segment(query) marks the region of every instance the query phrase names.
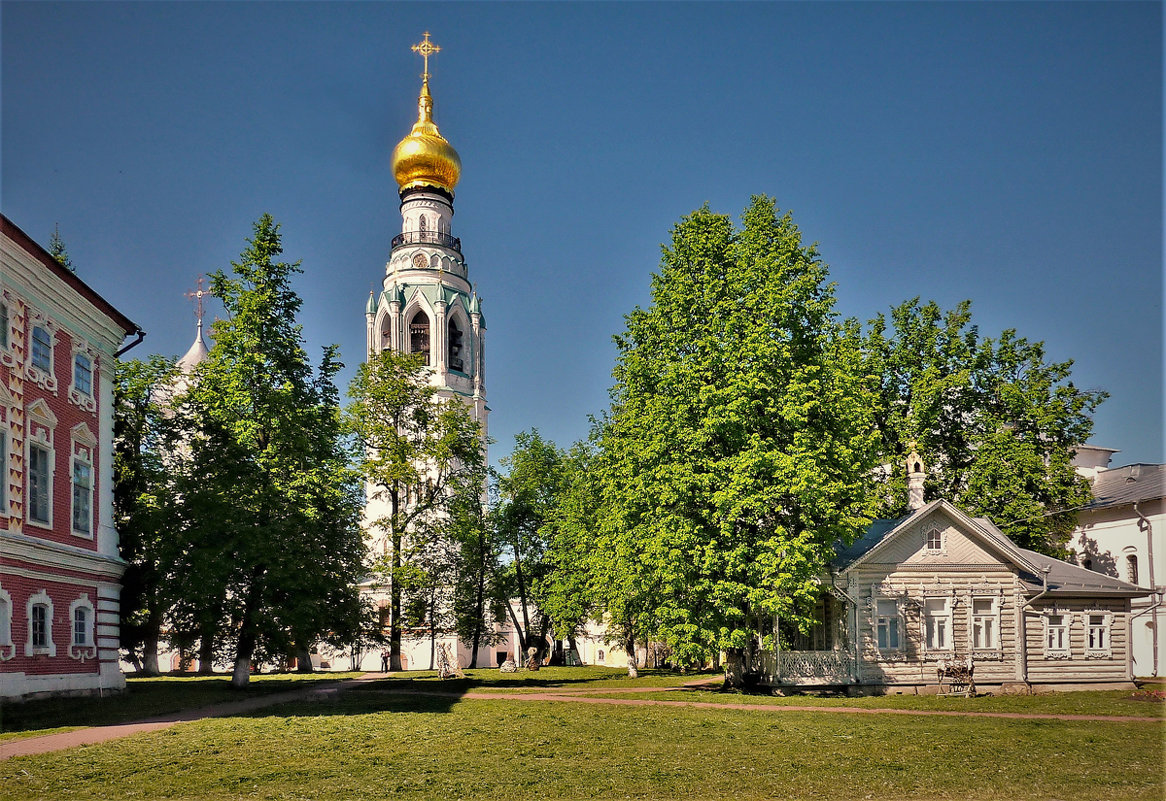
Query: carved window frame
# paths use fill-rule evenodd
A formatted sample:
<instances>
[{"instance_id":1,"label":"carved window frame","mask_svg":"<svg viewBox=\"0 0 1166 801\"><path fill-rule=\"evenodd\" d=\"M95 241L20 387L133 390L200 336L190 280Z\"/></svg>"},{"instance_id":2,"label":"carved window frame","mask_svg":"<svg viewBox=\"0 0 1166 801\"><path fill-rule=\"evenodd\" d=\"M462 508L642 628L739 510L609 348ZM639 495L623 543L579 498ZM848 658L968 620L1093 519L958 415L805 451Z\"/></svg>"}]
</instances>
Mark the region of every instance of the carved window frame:
<instances>
[{"instance_id":1,"label":"carved window frame","mask_svg":"<svg viewBox=\"0 0 1166 801\"><path fill-rule=\"evenodd\" d=\"M955 652L954 637L954 628L953 599L950 594L932 594L924 596L921 608L921 629L923 649L926 654L949 655ZM937 624L942 624L942 630L944 645L940 646L932 646L932 631L929 626L933 620L936 624L934 631L939 632L941 627ZM943 605L940 614L931 615L928 604L940 601Z\"/></svg>"},{"instance_id":2,"label":"carved window frame","mask_svg":"<svg viewBox=\"0 0 1166 801\"><path fill-rule=\"evenodd\" d=\"M95 413L97 404L98 371L100 364L98 356L90 346L80 337L74 336L70 369L70 385L67 397L72 404L90 413ZM84 392L78 385L78 360L86 360L89 380L89 390Z\"/></svg>"},{"instance_id":3,"label":"carved window frame","mask_svg":"<svg viewBox=\"0 0 1166 801\"><path fill-rule=\"evenodd\" d=\"M27 631L25 646L25 657L32 657L38 655L56 656L56 646L53 636L53 623L54 609L52 599L44 588L37 593L30 596L26 603ZM44 644L34 644L34 610L39 607L45 608L44 632L45 640Z\"/></svg>"},{"instance_id":4,"label":"carved window frame","mask_svg":"<svg viewBox=\"0 0 1166 801\"><path fill-rule=\"evenodd\" d=\"M876 647L880 654L898 654L904 650L905 638L902 609L898 598L876 594L872 595L871 604L871 610L872 628ZM893 606L893 614L883 614L880 605L889 604ZM887 645L883 646L881 640L881 634L885 626Z\"/></svg>"},{"instance_id":5,"label":"carved window frame","mask_svg":"<svg viewBox=\"0 0 1166 801\"><path fill-rule=\"evenodd\" d=\"M933 523L923 526L922 533L922 542L923 552L928 555L946 556L947 533L945 528ZM932 546L933 536L936 544Z\"/></svg>"},{"instance_id":6,"label":"carved window frame","mask_svg":"<svg viewBox=\"0 0 1166 801\"><path fill-rule=\"evenodd\" d=\"M968 644L968 650L975 655L998 655L1003 651L1002 636L1002 615L1003 599L1001 593L973 593L968 604L968 618L967 622ZM988 646L976 646L977 625L984 622L990 623L992 644ZM985 614L976 614L976 603L986 601L992 605L989 612Z\"/></svg>"},{"instance_id":7,"label":"carved window frame","mask_svg":"<svg viewBox=\"0 0 1166 801\"><path fill-rule=\"evenodd\" d=\"M39 399L28 407L26 412L25 465L25 521L29 525L52 530L54 523L54 495L56 462L55 435L57 419L43 399ZM35 509L32 502L33 450L45 451L47 463L47 474L45 478L45 496L47 500L47 520L33 517Z\"/></svg>"},{"instance_id":8,"label":"carved window frame","mask_svg":"<svg viewBox=\"0 0 1166 801\"><path fill-rule=\"evenodd\" d=\"M69 609L69 640L68 653L69 657L83 662L87 659L96 658L96 609L87 594L83 594L72 602ZM82 632L83 636L83 642L77 642L77 612L83 610L85 614L85 620Z\"/></svg>"},{"instance_id":9,"label":"carved window frame","mask_svg":"<svg viewBox=\"0 0 1166 801\"><path fill-rule=\"evenodd\" d=\"M1042 636L1044 659L1071 659L1071 639L1072 613L1055 608L1042 611L1043 627ZM1059 624L1053 621L1060 620Z\"/></svg>"},{"instance_id":10,"label":"carved window frame","mask_svg":"<svg viewBox=\"0 0 1166 801\"><path fill-rule=\"evenodd\" d=\"M93 540L95 528L96 469L94 456L97 443L96 438L85 422L71 428L70 467L70 530L76 536ZM77 467L84 467L88 474L88 492L85 498L87 507L87 525L83 528L77 527L78 498Z\"/></svg>"},{"instance_id":11,"label":"carved window frame","mask_svg":"<svg viewBox=\"0 0 1166 801\"><path fill-rule=\"evenodd\" d=\"M1085 658L1111 658L1113 654L1112 639L1112 627L1115 615L1112 610L1096 608L1084 610L1083 617L1085 632ZM1094 618L1102 618L1099 622L1095 623Z\"/></svg>"},{"instance_id":12,"label":"carved window frame","mask_svg":"<svg viewBox=\"0 0 1166 801\"><path fill-rule=\"evenodd\" d=\"M16 647L12 640L12 618L13 608L10 594L0 586L0 661L8 661L16 656Z\"/></svg>"}]
</instances>

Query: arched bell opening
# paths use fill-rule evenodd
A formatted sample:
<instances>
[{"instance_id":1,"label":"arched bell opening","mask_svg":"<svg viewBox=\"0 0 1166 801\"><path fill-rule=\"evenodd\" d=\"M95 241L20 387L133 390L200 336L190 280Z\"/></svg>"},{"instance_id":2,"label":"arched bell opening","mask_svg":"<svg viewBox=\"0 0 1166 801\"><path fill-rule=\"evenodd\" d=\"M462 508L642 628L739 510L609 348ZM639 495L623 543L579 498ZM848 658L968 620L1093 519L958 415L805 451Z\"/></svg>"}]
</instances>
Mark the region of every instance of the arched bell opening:
<instances>
[{"instance_id":1,"label":"arched bell opening","mask_svg":"<svg viewBox=\"0 0 1166 801\"><path fill-rule=\"evenodd\" d=\"M411 320L409 324L409 353L422 353L425 365L431 364L430 353L430 325L428 316L422 311L418 311Z\"/></svg>"}]
</instances>

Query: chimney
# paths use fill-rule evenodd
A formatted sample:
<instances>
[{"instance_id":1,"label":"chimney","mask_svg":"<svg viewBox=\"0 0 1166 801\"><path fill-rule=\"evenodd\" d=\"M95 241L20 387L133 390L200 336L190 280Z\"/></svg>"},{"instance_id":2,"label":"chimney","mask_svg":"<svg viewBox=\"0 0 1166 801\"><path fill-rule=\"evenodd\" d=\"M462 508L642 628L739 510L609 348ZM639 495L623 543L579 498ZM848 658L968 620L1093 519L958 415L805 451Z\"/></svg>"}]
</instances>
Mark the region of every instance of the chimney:
<instances>
[{"instance_id":1,"label":"chimney","mask_svg":"<svg viewBox=\"0 0 1166 801\"><path fill-rule=\"evenodd\" d=\"M911 452L907 458L908 507L911 512L921 509L925 504L924 499L924 483L926 476L923 462L916 449L915 443L912 443Z\"/></svg>"}]
</instances>

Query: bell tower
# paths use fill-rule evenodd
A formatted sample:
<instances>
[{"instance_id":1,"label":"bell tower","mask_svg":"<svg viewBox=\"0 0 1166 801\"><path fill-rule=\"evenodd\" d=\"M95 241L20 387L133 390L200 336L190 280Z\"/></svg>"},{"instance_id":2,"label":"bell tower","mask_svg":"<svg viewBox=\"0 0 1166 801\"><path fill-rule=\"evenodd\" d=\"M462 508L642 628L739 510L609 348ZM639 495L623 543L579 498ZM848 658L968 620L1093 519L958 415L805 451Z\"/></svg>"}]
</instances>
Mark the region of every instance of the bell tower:
<instances>
[{"instance_id":1,"label":"bell tower","mask_svg":"<svg viewBox=\"0 0 1166 801\"><path fill-rule=\"evenodd\" d=\"M488 410L485 396L484 363L485 320L482 314L481 301L469 277L460 239L453 234L454 190L460 178L461 164L457 152L440 133L433 119L434 102L430 90L429 58L441 50L425 33L422 41L411 48L425 59L416 123L394 149L390 160L400 196L401 232L393 237L380 292L371 292L366 309L368 353L378 353L388 348L401 353L420 353L430 368L430 380L446 397L460 397L469 405L472 416L486 434Z\"/></svg>"}]
</instances>

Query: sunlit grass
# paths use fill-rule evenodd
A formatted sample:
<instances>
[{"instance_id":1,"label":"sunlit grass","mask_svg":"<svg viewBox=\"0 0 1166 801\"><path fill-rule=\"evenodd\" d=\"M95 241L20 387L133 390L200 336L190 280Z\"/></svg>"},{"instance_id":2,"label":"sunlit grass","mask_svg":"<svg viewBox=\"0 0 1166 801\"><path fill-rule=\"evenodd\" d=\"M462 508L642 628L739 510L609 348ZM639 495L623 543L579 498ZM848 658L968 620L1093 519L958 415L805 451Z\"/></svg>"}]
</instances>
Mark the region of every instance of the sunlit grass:
<instances>
[{"instance_id":1,"label":"sunlit grass","mask_svg":"<svg viewBox=\"0 0 1166 801\"><path fill-rule=\"evenodd\" d=\"M204 720L97 746L0 762L0 784L9 800L90 798L209 799L657 798L922 799L1030 799L1159 801L1163 787L1161 723L1112 723L818 714L793 712L776 717L745 710L615 706L542 701L521 702L350 692L328 701L286 704L245 717Z\"/></svg>"}]
</instances>

